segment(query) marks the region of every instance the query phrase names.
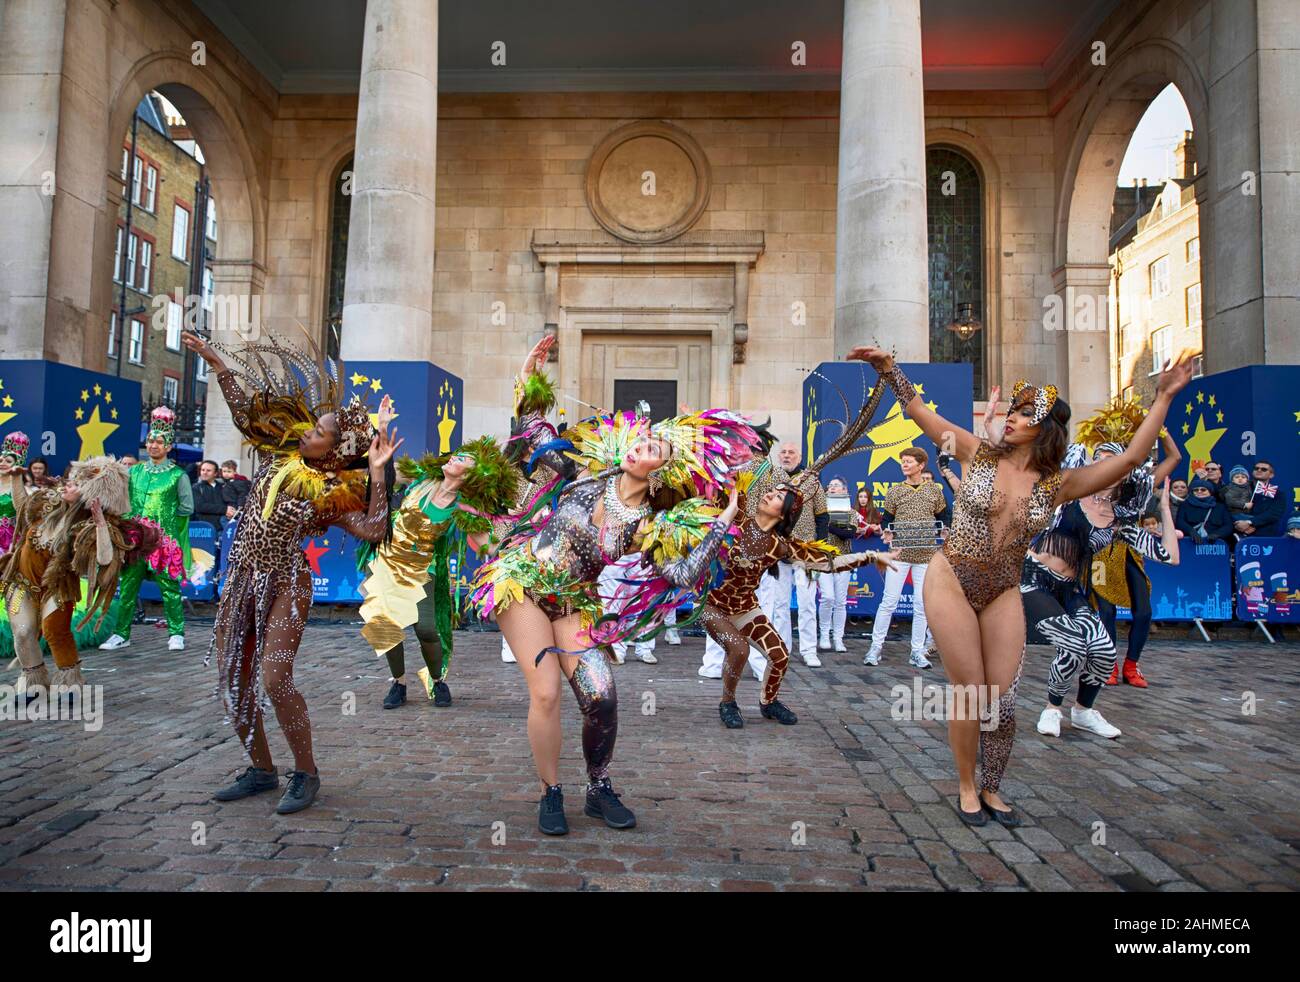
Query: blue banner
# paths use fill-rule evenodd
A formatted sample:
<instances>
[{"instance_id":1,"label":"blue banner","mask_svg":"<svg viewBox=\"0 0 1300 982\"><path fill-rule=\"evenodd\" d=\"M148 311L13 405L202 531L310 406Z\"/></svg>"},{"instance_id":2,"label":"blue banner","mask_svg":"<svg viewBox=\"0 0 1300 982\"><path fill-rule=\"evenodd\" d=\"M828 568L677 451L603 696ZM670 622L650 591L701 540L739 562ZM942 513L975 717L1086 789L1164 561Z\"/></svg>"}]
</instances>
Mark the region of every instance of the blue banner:
<instances>
[{"instance_id":1,"label":"blue banner","mask_svg":"<svg viewBox=\"0 0 1300 982\"><path fill-rule=\"evenodd\" d=\"M1237 572L1237 616L1246 621L1261 620L1274 623L1300 623L1300 539L1284 537L1280 538L1249 538L1239 542L1236 548Z\"/></svg>"},{"instance_id":2,"label":"blue banner","mask_svg":"<svg viewBox=\"0 0 1300 982\"><path fill-rule=\"evenodd\" d=\"M182 595L193 600L210 601L216 598L215 584L218 550L216 529L207 522L191 520L189 527L189 537L193 560L187 581L180 586ZM149 601L161 601L161 594L153 579L146 577L141 586L140 598Z\"/></svg>"},{"instance_id":3,"label":"blue banner","mask_svg":"<svg viewBox=\"0 0 1300 982\"><path fill-rule=\"evenodd\" d=\"M376 412L382 398L387 395L392 398L395 414L394 425L405 442L399 453L417 457L428 451L439 455L458 448L465 439L461 422L463 415L463 380L435 365L425 362L387 362L365 361L346 363L348 395L359 394Z\"/></svg>"},{"instance_id":4,"label":"blue banner","mask_svg":"<svg viewBox=\"0 0 1300 982\"><path fill-rule=\"evenodd\" d=\"M1179 541L1179 564L1175 566L1148 560L1143 565L1152 585L1151 602L1153 621L1225 621L1233 619L1233 599L1231 558L1226 544L1222 542L1194 545L1187 538ZM1122 606L1117 608L1117 619L1131 621L1131 609Z\"/></svg>"},{"instance_id":5,"label":"blue banner","mask_svg":"<svg viewBox=\"0 0 1300 982\"><path fill-rule=\"evenodd\" d=\"M106 454L117 456L136 455L140 450L141 383L45 360L0 360L0 435L16 430L24 431L32 442L28 460L44 456L52 474L61 474L69 462Z\"/></svg>"}]
</instances>

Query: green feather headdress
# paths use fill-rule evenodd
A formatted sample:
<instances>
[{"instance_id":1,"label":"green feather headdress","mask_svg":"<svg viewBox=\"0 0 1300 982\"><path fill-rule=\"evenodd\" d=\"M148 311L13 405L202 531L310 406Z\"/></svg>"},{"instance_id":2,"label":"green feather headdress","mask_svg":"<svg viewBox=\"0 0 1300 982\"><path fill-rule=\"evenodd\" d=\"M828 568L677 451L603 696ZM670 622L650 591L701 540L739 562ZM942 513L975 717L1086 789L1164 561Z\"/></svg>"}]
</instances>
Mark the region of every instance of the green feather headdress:
<instances>
[{"instance_id":1,"label":"green feather headdress","mask_svg":"<svg viewBox=\"0 0 1300 982\"><path fill-rule=\"evenodd\" d=\"M468 455L474 458L474 466L466 473L460 492L461 500L472 509L485 515L504 515L514 506L519 489L520 473L507 459L495 440L488 435L464 444L456 450L442 455L426 454L418 459L403 456L397 466L399 471L414 482L425 480L442 480L444 464L454 455Z\"/></svg>"}]
</instances>

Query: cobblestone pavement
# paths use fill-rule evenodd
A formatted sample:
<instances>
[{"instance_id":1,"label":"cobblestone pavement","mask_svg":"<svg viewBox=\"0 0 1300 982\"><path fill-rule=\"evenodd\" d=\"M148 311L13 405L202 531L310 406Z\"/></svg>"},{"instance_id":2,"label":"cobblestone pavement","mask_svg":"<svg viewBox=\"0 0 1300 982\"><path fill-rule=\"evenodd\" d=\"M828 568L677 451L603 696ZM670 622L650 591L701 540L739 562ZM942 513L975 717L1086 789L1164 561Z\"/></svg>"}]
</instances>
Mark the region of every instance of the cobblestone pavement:
<instances>
[{"instance_id":1,"label":"cobblestone pavement","mask_svg":"<svg viewBox=\"0 0 1300 982\"><path fill-rule=\"evenodd\" d=\"M323 788L316 806L293 817L275 817L276 793L220 806L209 796L247 763L210 692L215 670L203 668L199 648L210 624L191 624L189 651L167 652L163 632L138 627L136 644L118 653L87 653L87 680L106 689L105 724L95 733L76 721L0 722L0 889L362 890L476 888L735 890L797 889L1292 890L1300 886L1300 826L1294 734L1299 670L1294 643L1153 641L1143 661L1153 687L1108 689L1097 704L1125 734L1113 743L1065 728L1060 739L1040 737L1033 728L1045 696L1047 651L1030 648L1019 700L1019 737L1003 793L1027 815L1026 827L968 829L952 810L956 787L942 723L891 719L892 685L913 683L903 642L892 639L879 669L860 665L865 641L851 638L849 654L825 655L821 670L794 663L782 694L801 722L786 728L758 716L758 685L747 675L739 695L747 726L728 732L717 721L718 682L697 677L703 641L659 647L660 665L632 662L616 670L623 716L612 776L640 821L635 831L613 831L583 815L578 713L565 691L563 777L572 832L566 839L545 838L536 830L536 785L525 732L526 695L517 667L499 661L499 634L461 632L452 672L453 707L436 710L414 686L407 706L385 712L386 671L347 623L312 623L301 648L298 679L311 708ZM270 737L281 769L292 763L274 722ZM1256 715L1242 714L1246 692L1254 693Z\"/></svg>"}]
</instances>

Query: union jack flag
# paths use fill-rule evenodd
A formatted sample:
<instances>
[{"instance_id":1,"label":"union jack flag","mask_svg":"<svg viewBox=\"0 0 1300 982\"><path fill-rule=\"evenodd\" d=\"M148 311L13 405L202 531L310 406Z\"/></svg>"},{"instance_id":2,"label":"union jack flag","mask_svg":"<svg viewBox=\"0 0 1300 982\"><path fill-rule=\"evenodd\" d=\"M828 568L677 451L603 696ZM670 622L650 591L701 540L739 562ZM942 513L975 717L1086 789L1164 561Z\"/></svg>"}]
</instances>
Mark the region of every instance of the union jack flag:
<instances>
[{"instance_id":1,"label":"union jack flag","mask_svg":"<svg viewBox=\"0 0 1300 982\"><path fill-rule=\"evenodd\" d=\"M1255 495L1263 495L1271 498L1275 498L1278 492L1278 486L1264 481L1257 481L1254 491Z\"/></svg>"}]
</instances>

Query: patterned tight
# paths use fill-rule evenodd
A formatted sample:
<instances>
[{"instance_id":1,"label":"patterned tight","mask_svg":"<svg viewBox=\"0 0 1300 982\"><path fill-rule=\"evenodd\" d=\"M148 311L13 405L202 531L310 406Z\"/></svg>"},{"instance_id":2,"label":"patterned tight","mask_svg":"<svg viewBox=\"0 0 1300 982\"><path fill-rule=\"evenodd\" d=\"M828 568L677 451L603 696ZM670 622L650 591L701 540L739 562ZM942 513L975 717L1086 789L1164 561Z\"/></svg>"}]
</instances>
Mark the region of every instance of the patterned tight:
<instances>
[{"instance_id":1,"label":"patterned tight","mask_svg":"<svg viewBox=\"0 0 1300 982\"><path fill-rule=\"evenodd\" d=\"M724 649L725 657L723 669L723 703L734 701L737 684L743 672L751 645L762 651L769 661L764 677L761 702L766 705L774 701L777 697L789 660L787 649L772 623L757 609L745 614L729 617L713 605L705 604L699 621L710 636Z\"/></svg>"},{"instance_id":2,"label":"patterned tight","mask_svg":"<svg viewBox=\"0 0 1300 982\"><path fill-rule=\"evenodd\" d=\"M245 635L238 672L240 692L258 684L257 668L284 735L294 757L295 769L314 773L316 769L312 748L310 722L305 700L294 683L293 668L312 598L310 574L304 567L293 586L280 586L270 600L261 653L257 649L257 638L251 626ZM236 720L236 727L254 765L263 770L273 769L272 756L264 730L262 713L259 706L251 725ZM220 636L216 641L219 648L224 644Z\"/></svg>"},{"instance_id":3,"label":"patterned tight","mask_svg":"<svg viewBox=\"0 0 1300 982\"><path fill-rule=\"evenodd\" d=\"M1016 694L1022 671L1024 655L1023 651L1012 683L1007 691L999 695L997 710L997 727L987 731L982 728L980 734L980 790L996 793L1010 760L1016 729L1015 712Z\"/></svg>"},{"instance_id":4,"label":"patterned tight","mask_svg":"<svg viewBox=\"0 0 1300 982\"><path fill-rule=\"evenodd\" d=\"M613 676L603 650L592 649L585 652L574 667L569 681L583 716L582 744L590 783L595 784L608 779L608 766L612 758L617 734L617 696Z\"/></svg>"}]
</instances>

